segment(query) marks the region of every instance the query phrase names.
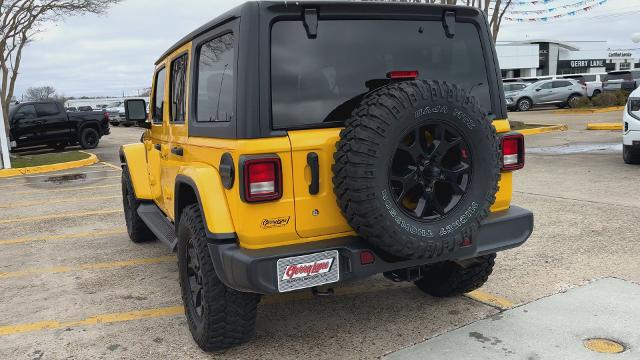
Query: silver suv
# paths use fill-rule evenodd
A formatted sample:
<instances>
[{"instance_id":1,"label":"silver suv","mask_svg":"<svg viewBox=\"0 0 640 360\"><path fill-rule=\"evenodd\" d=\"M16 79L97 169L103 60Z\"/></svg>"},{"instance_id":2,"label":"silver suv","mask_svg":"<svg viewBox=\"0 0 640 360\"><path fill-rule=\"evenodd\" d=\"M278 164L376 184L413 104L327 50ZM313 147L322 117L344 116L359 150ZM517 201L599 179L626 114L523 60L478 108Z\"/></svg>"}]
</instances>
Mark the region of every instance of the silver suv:
<instances>
[{"instance_id":1,"label":"silver suv","mask_svg":"<svg viewBox=\"0 0 640 360\"><path fill-rule=\"evenodd\" d=\"M505 96L508 108L512 110L526 111L537 105L544 105L548 104L563 107L567 106L572 107L574 103L579 97L587 95L587 91L586 86L573 79L555 79L553 80L544 80L533 83L521 90L505 92Z\"/></svg>"}]
</instances>

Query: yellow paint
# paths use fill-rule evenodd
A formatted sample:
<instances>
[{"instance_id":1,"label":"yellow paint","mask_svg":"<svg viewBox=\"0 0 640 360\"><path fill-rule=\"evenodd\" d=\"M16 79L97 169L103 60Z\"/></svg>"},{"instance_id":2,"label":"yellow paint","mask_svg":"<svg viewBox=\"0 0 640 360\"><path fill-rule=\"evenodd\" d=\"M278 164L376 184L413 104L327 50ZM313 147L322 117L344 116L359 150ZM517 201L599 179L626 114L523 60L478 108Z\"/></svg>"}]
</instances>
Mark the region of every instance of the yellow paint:
<instances>
[{"instance_id":1,"label":"yellow paint","mask_svg":"<svg viewBox=\"0 0 640 360\"><path fill-rule=\"evenodd\" d=\"M586 129L589 130L617 130L622 131L623 127L623 123L588 123Z\"/></svg>"},{"instance_id":2,"label":"yellow paint","mask_svg":"<svg viewBox=\"0 0 640 360\"><path fill-rule=\"evenodd\" d=\"M511 129L508 119L499 119L497 120L493 120L492 124L496 130L497 133L500 133L509 132Z\"/></svg>"},{"instance_id":3,"label":"yellow paint","mask_svg":"<svg viewBox=\"0 0 640 360\"><path fill-rule=\"evenodd\" d=\"M88 186L86 187L74 187L54 189L46 189L36 190L34 189L21 191L11 192L12 195L23 194L51 193L60 192L76 191L85 190L89 190L109 188L119 188L122 186L119 184L113 184L111 185Z\"/></svg>"},{"instance_id":4,"label":"yellow paint","mask_svg":"<svg viewBox=\"0 0 640 360\"><path fill-rule=\"evenodd\" d=\"M64 170L74 168L95 164L98 160L97 156L93 154L86 153L90 155L88 158L74 161L45 165L30 167L19 168L5 169L0 169L0 178L11 177L23 175L33 174L56 171Z\"/></svg>"},{"instance_id":5,"label":"yellow paint","mask_svg":"<svg viewBox=\"0 0 640 360\"><path fill-rule=\"evenodd\" d=\"M588 349L595 352L602 353L620 353L626 350L623 345L619 343L612 340L600 338L595 338L593 339L589 339L584 342L584 346Z\"/></svg>"},{"instance_id":6,"label":"yellow paint","mask_svg":"<svg viewBox=\"0 0 640 360\"><path fill-rule=\"evenodd\" d=\"M175 255L152 258L133 259L118 261L98 263L90 263L78 265L63 265L51 267L26 269L24 270L5 272L0 272L0 279L20 277L34 275L49 274L64 273L87 270L100 270L120 268L126 267L156 264L175 261Z\"/></svg>"},{"instance_id":7,"label":"yellow paint","mask_svg":"<svg viewBox=\"0 0 640 360\"><path fill-rule=\"evenodd\" d=\"M121 149L123 151L127 164L127 168L133 187L135 195L138 199L154 199L149 183L149 178L147 170L147 163L146 144L142 143L123 145Z\"/></svg>"},{"instance_id":8,"label":"yellow paint","mask_svg":"<svg viewBox=\"0 0 640 360\"><path fill-rule=\"evenodd\" d=\"M45 330L59 329L72 327L97 325L145 319L173 316L184 314L184 306L174 306L172 307L166 307L128 312L112 313L98 315L79 320L71 321L64 321L52 320L23 324L0 326L0 336L4 335L8 335Z\"/></svg>"},{"instance_id":9,"label":"yellow paint","mask_svg":"<svg viewBox=\"0 0 640 360\"><path fill-rule=\"evenodd\" d=\"M75 233L61 234L57 235L41 236L34 236L0 240L0 245L10 245L26 243L30 242L43 241L54 241L71 239L78 238L92 238L110 235L121 234L126 233L126 229L122 228L118 228L101 231L91 231Z\"/></svg>"},{"instance_id":10,"label":"yellow paint","mask_svg":"<svg viewBox=\"0 0 640 360\"><path fill-rule=\"evenodd\" d=\"M559 124L557 125L541 125L538 127L526 129L518 130L516 131L524 135L533 135L552 132L563 131L567 131L569 127L565 124Z\"/></svg>"},{"instance_id":11,"label":"yellow paint","mask_svg":"<svg viewBox=\"0 0 640 360\"><path fill-rule=\"evenodd\" d=\"M499 189L496 194L496 199L490 209L491 212L495 212L509 209L512 197L512 182L513 172L502 172L498 185Z\"/></svg>"},{"instance_id":12,"label":"yellow paint","mask_svg":"<svg viewBox=\"0 0 640 360\"><path fill-rule=\"evenodd\" d=\"M79 217L99 215L114 214L123 212L123 209L111 209L113 210L108 210L88 211L82 212L60 213L47 215L26 217L17 218L0 220L0 224L1 224L30 221L37 221L53 219L73 217Z\"/></svg>"},{"instance_id":13,"label":"yellow paint","mask_svg":"<svg viewBox=\"0 0 640 360\"><path fill-rule=\"evenodd\" d=\"M120 171L123 169L119 166L117 166L113 164L106 162L105 163L104 161L100 163L104 165L118 170Z\"/></svg>"},{"instance_id":14,"label":"yellow paint","mask_svg":"<svg viewBox=\"0 0 640 360\"><path fill-rule=\"evenodd\" d=\"M505 310L511 308L515 305L510 301L492 294L487 293L480 290L475 290L465 294L465 296L482 303Z\"/></svg>"},{"instance_id":15,"label":"yellow paint","mask_svg":"<svg viewBox=\"0 0 640 360\"><path fill-rule=\"evenodd\" d=\"M85 201L96 201L114 199L121 199L122 195L114 195L112 196L83 197L68 198L49 200L45 201L41 200L33 201L13 202L6 204L0 204L0 209L5 208L19 208L38 205L38 206L55 204L64 203L69 203Z\"/></svg>"}]
</instances>

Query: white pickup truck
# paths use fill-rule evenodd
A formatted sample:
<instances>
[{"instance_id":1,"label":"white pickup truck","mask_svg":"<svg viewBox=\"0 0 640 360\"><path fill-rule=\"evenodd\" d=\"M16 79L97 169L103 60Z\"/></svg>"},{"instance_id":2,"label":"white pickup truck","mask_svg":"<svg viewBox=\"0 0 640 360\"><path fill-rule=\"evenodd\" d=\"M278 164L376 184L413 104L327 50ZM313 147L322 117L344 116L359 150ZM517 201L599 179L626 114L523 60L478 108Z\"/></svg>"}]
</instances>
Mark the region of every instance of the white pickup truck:
<instances>
[{"instance_id":1,"label":"white pickup truck","mask_svg":"<svg viewBox=\"0 0 640 360\"><path fill-rule=\"evenodd\" d=\"M640 87L630 94L623 116L623 157L625 162L629 164L640 164Z\"/></svg>"}]
</instances>

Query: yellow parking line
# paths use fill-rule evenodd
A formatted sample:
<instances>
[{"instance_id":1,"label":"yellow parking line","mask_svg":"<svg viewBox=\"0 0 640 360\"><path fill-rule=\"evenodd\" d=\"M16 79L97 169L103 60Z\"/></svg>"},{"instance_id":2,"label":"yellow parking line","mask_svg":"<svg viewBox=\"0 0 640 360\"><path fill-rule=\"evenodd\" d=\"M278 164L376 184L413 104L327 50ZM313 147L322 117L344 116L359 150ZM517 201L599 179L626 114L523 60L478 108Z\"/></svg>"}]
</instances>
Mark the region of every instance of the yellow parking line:
<instances>
[{"instance_id":1,"label":"yellow parking line","mask_svg":"<svg viewBox=\"0 0 640 360\"><path fill-rule=\"evenodd\" d=\"M1 224L30 221L38 221L52 219L72 217L77 217L97 215L114 214L123 212L123 209L114 209L110 210L87 211L83 212L62 213L39 216L35 216L16 218L12 219L0 220L0 224Z\"/></svg>"},{"instance_id":2,"label":"yellow parking line","mask_svg":"<svg viewBox=\"0 0 640 360\"><path fill-rule=\"evenodd\" d=\"M127 231L123 228L116 228L118 229L113 229L101 231L93 231L74 233L63 234L47 236L34 236L0 240L0 245L9 245L40 241L54 241L70 239L76 238L91 237L99 237L108 235L123 234Z\"/></svg>"},{"instance_id":3,"label":"yellow parking line","mask_svg":"<svg viewBox=\"0 0 640 360\"><path fill-rule=\"evenodd\" d=\"M13 202L8 204L0 204L0 209L7 208L17 208L38 205L45 205L76 202L83 201L93 201L115 199L119 199L123 196L119 195L112 196L85 197L67 198L44 201L40 200L34 201Z\"/></svg>"},{"instance_id":4,"label":"yellow parking line","mask_svg":"<svg viewBox=\"0 0 640 360\"><path fill-rule=\"evenodd\" d=\"M475 290L464 295L472 299L485 304L491 306L504 310L513 308L514 304L508 300L495 295L484 292L480 290Z\"/></svg>"},{"instance_id":5,"label":"yellow parking line","mask_svg":"<svg viewBox=\"0 0 640 360\"><path fill-rule=\"evenodd\" d=\"M64 181L65 185L67 183L80 183L91 180L115 179L119 179L121 178L120 174L115 176L97 177L93 178L75 179ZM14 184L4 185L0 185L0 189L16 187L24 186L30 184L26 182L22 182L24 183ZM41 183L44 184L44 182Z\"/></svg>"},{"instance_id":6,"label":"yellow parking line","mask_svg":"<svg viewBox=\"0 0 640 360\"><path fill-rule=\"evenodd\" d=\"M120 184L114 184L110 185L89 186L85 187L73 187L57 189L35 189L27 190L12 192L12 194L26 194L39 193L46 192L44 193L63 192L70 191L89 190L120 187Z\"/></svg>"},{"instance_id":7,"label":"yellow parking line","mask_svg":"<svg viewBox=\"0 0 640 360\"><path fill-rule=\"evenodd\" d=\"M64 265L42 268L35 268L16 271L4 272L0 272L0 279L27 276L31 275L52 274L63 273L86 270L102 270L144 265L157 264L167 262L175 261L176 257L172 255L170 256L164 256L153 258L146 258L117 261L98 263L90 263L78 265Z\"/></svg>"},{"instance_id":8,"label":"yellow parking line","mask_svg":"<svg viewBox=\"0 0 640 360\"><path fill-rule=\"evenodd\" d=\"M126 312L112 313L102 314L89 317L84 319L72 321L62 321L52 320L14 325L0 326L0 336L5 335L10 335L29 332L57 329L81 326L87 326L122 322L145 319L174 316L184 314L184 306L174 306L172 307L166 307L142 310Z\"/></svg>"},{"instance_id":9,"label":"yellow parking line","mask_svg":"<svg viewBox=\"0 0 640 360\"><path fill-rule=\"evenodd\" d=\"M106 162L101 162L101 164L103 164L107 166L121 171L122 169L122 168L113 164Z\"/></svg>"}]
</instances>

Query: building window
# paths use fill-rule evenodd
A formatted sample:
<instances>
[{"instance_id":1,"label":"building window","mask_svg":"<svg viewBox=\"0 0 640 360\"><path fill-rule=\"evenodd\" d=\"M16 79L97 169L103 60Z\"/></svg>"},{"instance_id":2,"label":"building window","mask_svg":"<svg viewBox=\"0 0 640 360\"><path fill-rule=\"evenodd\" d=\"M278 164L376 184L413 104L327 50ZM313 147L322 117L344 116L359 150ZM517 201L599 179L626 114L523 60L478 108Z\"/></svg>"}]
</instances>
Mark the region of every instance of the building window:
<instances>
[{"instance_id":1,"label":"building window","mask_svg":"<svg viewBox=\"0 0 640 360\"><path fill-rule=\"evenodd\" d=\"M234 36L231 32L204 43L200 49L198 60L198 80L196 117L196 121L201 122L227 122L232 120L234 116L234 92L233 88L234 66L234 56L233 52L234 40Z\"/></svg>"},{"instance_id":2,"label":"building window","mask_svg":"<svg viewBox=\"0 0 640 360\"><path fill-rule=\"evenodd\" d=\"M630 70L631 68L631 63L625 62L619 64L619 70Z\"/></svg>"}]
</instances>

